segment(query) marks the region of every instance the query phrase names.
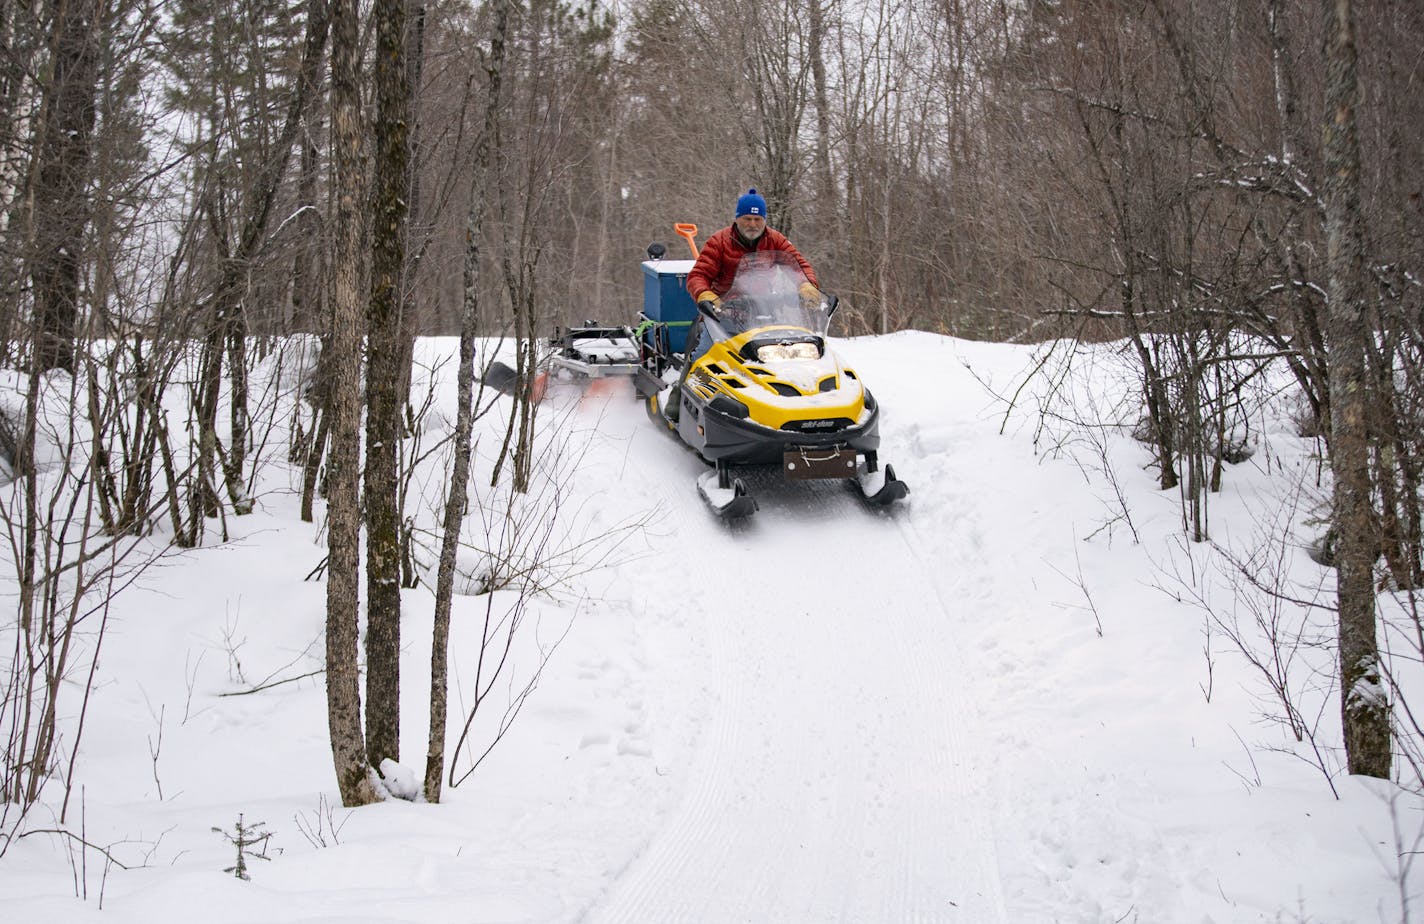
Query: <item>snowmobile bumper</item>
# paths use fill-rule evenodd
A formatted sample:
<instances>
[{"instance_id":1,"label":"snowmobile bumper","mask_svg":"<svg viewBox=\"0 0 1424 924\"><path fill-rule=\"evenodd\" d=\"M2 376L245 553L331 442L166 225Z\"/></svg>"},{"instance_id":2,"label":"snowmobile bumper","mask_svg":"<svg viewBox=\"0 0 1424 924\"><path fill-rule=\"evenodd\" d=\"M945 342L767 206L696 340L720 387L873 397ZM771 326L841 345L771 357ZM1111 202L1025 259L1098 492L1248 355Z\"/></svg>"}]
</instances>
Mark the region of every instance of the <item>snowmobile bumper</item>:
<instances>
[{"instance_id":1,"label":"snowmobile bumper","mask_svg":"<svg viewBox=\"0 0 1424 924\"><path fill-rule=\"evenodd\" d=\"M833 419L792 422L787 429L772 429L749 419L744 406L729 397L720 396L700 407L690 402L684 402L679 426L686 441L695 446L706 460L734 465L776 464L784 468L800 459L804 464L791 477L854 477L855 468L844 463L847 455L853 463L855 453L871 453L879 448L879 408L869 401L859 423ZM815 466L816 459L831 460L829 468Z\"/></svg>"}]
</instances>

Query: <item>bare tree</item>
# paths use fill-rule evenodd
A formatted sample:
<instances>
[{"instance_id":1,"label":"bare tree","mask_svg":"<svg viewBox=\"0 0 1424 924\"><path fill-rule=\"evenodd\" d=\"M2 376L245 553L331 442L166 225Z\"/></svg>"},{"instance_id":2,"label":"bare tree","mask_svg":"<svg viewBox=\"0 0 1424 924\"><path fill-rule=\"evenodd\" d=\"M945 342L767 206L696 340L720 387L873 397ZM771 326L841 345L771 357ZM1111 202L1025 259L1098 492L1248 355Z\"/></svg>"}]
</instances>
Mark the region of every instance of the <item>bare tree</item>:
<instances>
[{"instance_id":1,"label":"bare tree","mask_svg":"<svg viewBox=\"0 0 1424 924\"><path fill-rule=\"evenodd\" d=\"M457 416L449 490L443 515L441 545L435 593L435 613L432 646L429 736L423 790L428 802L440 802L444 770L448 701L450 615L461 527L468 507L468 489L471 471L471 436L474 412L475 349L480 319L479 283L481 259L479 246L487 207L492 154L496 144L503 69L511 1L495 0L487 66L487 94L482 129L476 145L473 164L474 178L467 221L467 249L463 275L465 300L460 339Z\"/></svg>"},{"instance_id":2,"label":"bare tree","mask_svg":"<svg viewBox=\"0 0 1424 924\"><path fill-rule=\"evenodd\" d=\"M409 131L410 95L406 29L406 0L376 0L372 14L376 43L373 78L377 107L373 128L375 157L371 195L372 235L371 292L367 318L365 491L367 636L366 727L368 757L373 767L386 758L399 762L400 559L402 518L398 493L398 462L402 431L402 391L408 387L411 346L404 303L409 184Z\"/></svg>"},{"instance_id":3,"label":"bare tree","mask_svg":"<svg viewBox=\"0 0 1424 924\"><path fill-rule=\"evenodd\" d=\"M87 195L98 71L99 4L94 0L71 0L53 5L56 39L37 130L39 139L32 186L33 210L31 216L33 243L31 264L38 335L34 365L43 371L56 368L75 371L74 348L78 310L81 254L93 210Z\"/></svg>"},{"instance_id":4,"label":"bare tree","mask_svg":"<svg viewBox=\"0 0 1424 924\"><path fill-rule=\"evenodd\" d=\"M360 509L359 485L361 302L363 169L357 8L354 2L333 0L331 7L332 188L335 199L331 269L332 274L329 412L332 420L328 475L328 559L326 635L326 665L328 722L336 776L344 806L362 805L376 800L363 738L358 668L358 637Z\"/></svg>"},{"instance_id":5,"label":"bare tree","mask_svg":"<svg viewBox=\"0 0 1424 924\"><path fill-rule=\"evenodd\" d=\"M1366 421L1370 390L1366 370L1366 342L1372 327L1367 309L1365 249L1360 193L1361 160L1355 111L1359 103L1355 18L1350 0L1329 0L1324 4L1327 26L1325 46L1327 113L1323 132L1326 226L1329 248L1329 331L1331 414L1331 460L1334 477L1334 523L1337 536L1336 556L1342 713L1349 772L1388 779L1391 765L1390 716L1379 661L1374 573L1379 546L1373 518L1369 434Z\"/></svg>"}]
</instances>

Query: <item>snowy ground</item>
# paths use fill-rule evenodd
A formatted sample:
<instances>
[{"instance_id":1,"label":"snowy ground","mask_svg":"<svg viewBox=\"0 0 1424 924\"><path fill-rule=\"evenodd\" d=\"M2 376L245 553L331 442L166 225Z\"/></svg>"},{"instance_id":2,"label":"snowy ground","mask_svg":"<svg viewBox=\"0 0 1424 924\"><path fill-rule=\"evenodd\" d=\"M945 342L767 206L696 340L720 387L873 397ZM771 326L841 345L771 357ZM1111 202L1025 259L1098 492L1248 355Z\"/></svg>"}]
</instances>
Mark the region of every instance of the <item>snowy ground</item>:
<instances>
[{"instance_id":1,"label":"snowy ground","mask_svg":"<svg viewBox=\"0 0 1424 924\"><path fill-rule=\"evenodd\" d=\"M258 514L232 521L233 542L166 558L119 599L90 709L69 825L129 868L47 833L18 840L0 863L0 921L145 922L422 922L1399 922L1422 883L1397 861L1424 828L1417 803L1388 787L1337 776L1337 800L1308 748L1275 724L1258 678L1169 574L1210 573L1208 549L1183 545L1177 496L1156 492L1143 449L1122 435L1064 445L1065 428L1038 416L1040 385L1023 390L1005 427L1005 403L1033 361L1032 350L905 333L840 343L884 407L882 452L913 492L899 509L872 511L838 484L760 485L761 512L736 529L708 517L693 487L701 462L651 425L627 397L551 393L546 413L584 454L574 461L564 511L582 535L623 537L601 570L572 576L561 597L533 604L540 644L562 639L523 714L486 763L439 806L394 801L350 812L336 802L319 675L247 695L225 695L320 668L324 592L306 577L324 556L324 535L296 518L295 475L273 466ZM1258 454L1232 470L1211 509L1213 538L1246 554L1264 517L1306 517L1292 486L1311 472L1307 446L1269 418L1256 434ZM406 591L404 763L419 773L424 752L430 593ZM1323 747L1336 745L1336 703L1316 690L1330 652L1303 650L1292 668ZM223 836L241 816L273 834L248 883L223 872L235 855ZM457 679L468 694L474 628L487 598L460 597L453 652ZM1101 415L1121 386L1102 357L1077 383L1079 416ZM1306 593L1326 576L1294 547L1278 571ZM57 827L58 795L30 818L30 828ZM438 435L454 396L446 387L429 426ZM1223 614L1241 606L1218 588L1207 600Z\"/></svg>"}]
</instances>

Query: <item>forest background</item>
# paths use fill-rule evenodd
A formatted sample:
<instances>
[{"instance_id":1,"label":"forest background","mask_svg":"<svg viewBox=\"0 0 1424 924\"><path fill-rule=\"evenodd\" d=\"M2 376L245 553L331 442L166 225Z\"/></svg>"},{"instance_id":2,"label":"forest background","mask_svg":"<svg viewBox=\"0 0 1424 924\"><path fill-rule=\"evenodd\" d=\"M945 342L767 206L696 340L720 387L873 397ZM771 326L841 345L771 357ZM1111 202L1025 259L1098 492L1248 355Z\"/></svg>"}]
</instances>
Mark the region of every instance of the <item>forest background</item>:
<instances>
[{"instance_id":1,"label":"forest background","mask_svg":"<svg viewBox=\"0 0 1424 924\"><path fill-rule=\"evenodd\" d=\"M1418 662L1424 636L1413 594L1421 582L1421 262L1424 258L1421 62L1424 12L1410 2L890 2L492 3L36 0L0 6L0 364L11 370L0 440L12 476L3 509L18 598L4 708L6 829L13 830L78 743L64 686L98 659L92 619L155 534L183 548L223 539L228 518L250 513L256 466L273 450L269 397L248 388L254 364L303 337L320 343L320 360L301 372L306 403L281 451L306 468L304 516L320 494L329 501L327 676L333 755L344 802L381 797L377 768L397 751L399 599L415 536L404 509L419 402L409 385L416 336L460 333L462 389L475 388L475 338L513 335L526 370L555 324L636 315L643 248L681 220L716 229L748 185L766 194L772 221L814 261L848 334L914 329L995 341L1119 341L1140 372L1138 436L1151 450L1160 488L1179 492L1186 536L1211 541L1210 503L1227 463L1249 451L1254 389L1268 365L1284 362L1301 397L1300 432L1318 436L1331 505L1320 513L1319 559L1338 569L1338 685L1349 771L1418 785L1423 739L1393 665ZM439 592L447 602L469 471L471 393L463 391L454 446ZM528 487L534 401L526 391L493 477ZM1399 599L1416 648L1394 663L1378 658L1377 594ZM445 703L434 702L424 795L439 799ZM365 721L357 685L357 603L365 567ZM1050 350L1041 373L1052 380L1067 360Z\"/></svg>"}]
</instances>

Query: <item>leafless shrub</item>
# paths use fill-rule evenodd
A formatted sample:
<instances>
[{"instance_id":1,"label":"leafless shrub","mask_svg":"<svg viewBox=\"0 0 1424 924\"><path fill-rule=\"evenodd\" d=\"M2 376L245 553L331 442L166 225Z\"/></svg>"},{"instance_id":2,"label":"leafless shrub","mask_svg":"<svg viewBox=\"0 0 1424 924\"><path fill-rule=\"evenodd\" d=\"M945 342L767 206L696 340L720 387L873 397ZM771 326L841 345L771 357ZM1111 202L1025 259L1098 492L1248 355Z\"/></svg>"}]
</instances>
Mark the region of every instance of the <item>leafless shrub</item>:
<instances>
[{"instance_id":1,"label":"leafless shrub","mask_svg":"<svg viewBox=\"0 0 1424 924\"><path fill-rule=\"evenodd\" d=\"M100 514L96 447L110 446L118 439L115 421L122 415L104 410L86 417L70 412L79 401L78 376L57 372L41 377L31 373L24 388L25 410L18 477L0 490L0 522L6 541L0 553L18 591L16 618L0 627L9 657L0 662L0 784L3 788L0 830L15 832L52 777L62 776L65 807L75 782L74 772L90 694L113 598L165 551L166 545L112 529ZM59 773L66 749L69 753L66 772ZM89 354L79 354L81 366L89 361Z\"/></svg>"},{"instance_id":2,"label":"leafless shrub","mask_svg":"<svg viewBox=\"0 0 1424 924\"><path fill-rule=\"evenodd\" d=\"M128 870L150 866L160 848L166 832L160 834L152 840L125 838L105 844L96 843L90 839L87 829L87 808L84 793L81 786L78 831L72 830L67 826L44 827L32 826L13 836L0 830L0 855L9 845L9 841L33 837L58 838L66 847L66 855L73 877L75 898L87 901L89 897L90 879L90 853L95 853L102 862L99 874L98 909L103 910L104 892L109 872L114 869Z\"/></svg>"},{"instance_id":3,"label":"leafless shrub","mask_svg":"<svg viewBox=\"0 0 1424 924\"><path fill-rule=\"evenodd\" d=\"M1100 613L1087 585L1087 582L1082 570L1081 559L1077 552L1077 544L1075 536L1075 574L1071 577L1056 567L1051 565L1054 571L1075 585L1081 593L1085 602L1085 607L1093 617L1098 637L1103 637L1104 632Z\"/></svg>"},{"instance_id":4,"label":"leafless shrub","mask_svg":"<svg viewBox=\"0 0 1424 924\"><path fill-rule=\"evenodd\" d=\"M1049 457L1067 459L1077 466L1091 486L1106 484L1111 496L1101 498L1110 515L1087 539L1120 525L1125 526L1135 544L1141 541L1113 453L1115 441L1131 434L1140 403L1122 377L1124 370L1111 350L1064 342L1040 346L1041 354L1018 384L1011 400L997 396L1008 405L1005 419L1021 401L1034 401L1034 444Z\"/></svg>"},{"instance_id":5,"label":"leafless shrub","mask_svg":"<svg viewBox=\"0 0 1424 924\"><path fill-rule=\"evenodd\" d=\"M1407 791L1393 786L1373 788L1375 795L1387 803L1391 822L1392 842L1388 853L1371 839L1369 846L1397 891L1400 904L1400 924L1408 924L1412 919L1413 900L1417 895L1412 890L1411 878L1415 862L1424 852L1424 821L1417 817L1421 807L1409 795ZM1404 817L1407 812L1413 814L1412 818Z\"/></svg>"},{"instance_id":6,"label":"leafless shrub","mask_svg":"<svg viewBox=\"0 0 1424 924\"><path fill-rule=\"evenodd\" d=\"M1333 624L1321 615L1334 612L1322 583L1302 587L1290 571L1297 547L1286 539L1298 507L1290 501L1263 515L1251 540L1241 549L1213 542L1203 547L1180 540L1175 552L1158 565L1158 588L1174 599L1191 604L1204 612L1209 652L1212 637L1223 639L1246 663L1257 680L1256 697L1262 724L1283 728L1304 753L1292 745L1269 743L1264 747L1297 756L1318 769L1334 793L1334 778L1340 771L1334 752L1321 738L1321 721L1336 692L1332 653ZM1215 663L1208 657L1209 671Z\"/></svg>"},{"instance_id":7,"label":"leafless shrub","mask_svg":"<svg viewBox=\"0 0 1424 924\"><path fill-rule=\"evenodd\" d=\"M1421 611L1418 591L1398 591L1380 596L1382 675L1392 708L1394 747L1402 765L1397 769L1401 784L1414 791L1424 791L1424 718L1411 706L1411 694L1418 695L1417 680L1419 668L1424 664L1424 615Z\"/></svg>"},{"instance_id":8,"label":"leafless shrub","mask_svg":"<svg viewBox=\"0 0 1424 924\"><path fill-rule=\"evenodd\" d=\"M163 800L163 789L159 771L159 759L161 755L166 707L161 705L158 719L157 738L152 735L148 735L148 744L152 768L152 773L159 801Z\"/></svg>"},{"instance_id":9,"label":"leafless shrub","mask_svg":"<svg viewBox=\"0 0 1424 924\"><path fill-rule=\"evenodd\" d=\"M472 498L462 549L475 560L463 569L466 592L480 598L479 634L473 668L455 665L455 690L465 716L451 757L448 778L453 788L469 777L503 738L538 685L545 667L571 628L579 605L570 598L577 579L616 563L627 539L644 530L654 511L633 511L610 525L587 509L589 493L576 492L585 499L575 504L574 479L588 451L587 435L571 422L577 408L568 407L561 418L550 411L541 415L528 490L523 492L504 484Z\"/></svg>"},{"instance_id":10,"label":"leafless shrub","mask_svg":"<svg viewBox=\"0 0 1424 924\"><path fill-rule=\"evenodd\" d=\"M352 813L348 811L339 821L334 818L335 808L323 792L319 797L317 806L310 814L303 812L294 815L294 822L299 832L314 848L325 848L339 845L339 836L342 829L350 818Z\"/></svg>"}]
</instances>

